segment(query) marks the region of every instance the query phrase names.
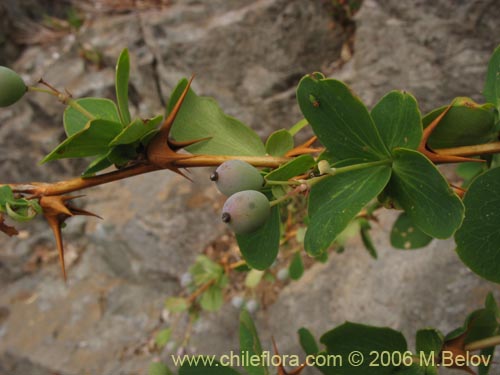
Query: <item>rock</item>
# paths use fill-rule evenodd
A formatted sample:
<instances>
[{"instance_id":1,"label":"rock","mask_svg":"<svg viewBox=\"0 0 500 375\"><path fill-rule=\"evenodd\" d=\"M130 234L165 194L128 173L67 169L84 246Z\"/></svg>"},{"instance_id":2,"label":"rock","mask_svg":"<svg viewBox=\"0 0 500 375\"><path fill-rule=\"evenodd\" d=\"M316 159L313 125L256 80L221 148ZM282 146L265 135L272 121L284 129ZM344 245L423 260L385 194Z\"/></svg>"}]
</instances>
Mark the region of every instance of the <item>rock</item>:
<instances>
[{"instance_id":1,"label":"rock","mask_svg":"<svg viewBox=\"0 0 500 375\"><path fill-rule=\"evenodd\" d=\"M12 368L19 368L26 373L142 373L152 357L147 345L152 335L163 323L160 318L165 297L179 293L179 279L206 245L223 231L216 208L221 197L208 180L209 170L194 171L195 185L169 172L159 172L92 189L75 202L104 217L104 223L92 218L68 228L63 235L76 257L70 268L68 286L62 283L56 257L35 272L27 272L25 264L49 234L42 220L26 227L32 237L27 245L15 239L4 240L0 253L1 284L0 307L10 311L0 322L0 365L17 375ZM66 87L76 96L114 96L114 61L123 47L129 46L132 61L131 92L132 114L146 117L162 111L169 94L180 78L196 72L194 87L199 94L214 96L224 110L253 126L262 135L283 127L288 127L301 118L295 99L295 87L303 74L316 70L327 70L339 57L346 37L339 28L331 29L331 20L318 1L255 0L218 1L173 1L167 9L96 17L76 38L70 35L49 46L32 46L24 51L14 66L32 83L41 76L60 88ZM273 306L255 313L265 349L270 349L270 334L275 336L282 354L301 354L295 332L303 325L309 327L318 335L347 319L404 330L412 346L414 330L431 325L446 331L462 323L466 313L481 306L491 285L474 276L458 260L449 241L434 242L427 250L403 252L390 249L387 234L395 214L382 214L382 226L375 236L381 259L374 261L366 254L357 240L351 241L345 254L332 256L327 265L314 265L301 280L288 285ZM488 59L495 45L490 35L498 35L499 8L480 1L451 4L445 0L410 2L367 0L357 18L358 26L353 60L331 74L348 80L370 107L390 89L406 89L417 96L424 112L461 94L479 98ZM64 106L38 94L0 113L0 152L2 181L58 180L80 174L85 164L65 161L53 162L40 167L35 164L64 137L61 116ZM194 330L191 343L198 354L225 354L238 348L238 311L227 303L219 314L206 314ZM82 48L99 56L99 65L80 58Z\"/></svg>"}]
</instances>

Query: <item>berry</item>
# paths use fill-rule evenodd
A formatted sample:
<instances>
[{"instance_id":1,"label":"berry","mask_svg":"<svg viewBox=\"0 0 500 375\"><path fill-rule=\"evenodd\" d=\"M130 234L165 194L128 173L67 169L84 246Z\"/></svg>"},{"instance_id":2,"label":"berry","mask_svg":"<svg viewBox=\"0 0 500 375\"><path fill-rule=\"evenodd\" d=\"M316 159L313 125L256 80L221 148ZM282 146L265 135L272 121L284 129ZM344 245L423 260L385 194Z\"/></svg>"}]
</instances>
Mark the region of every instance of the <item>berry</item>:
<instances>
[{"instance_id":1,"label":"berry","mask_svg":"<svg viewBox=\"0 0 500 375\"><path fill-rule=\"evenodd\" d=\"M270 203L265 195L255 190L245 190L231 195L226 201L223 207L222 214L222 221L226 223L236 234L246 234L254 232L265 224L270 214Z\"/></svg>"},{"instance_id":2,"label":"berry","mask_svg":"<svg viewBox=\"0 0 500 375\"><path fill-rule=\"evenodd\" d=\"M219 166L216 170L209 178L216 183L217 187L221 193L227 196L230 196L235 193L246 190L260 190L264 184L264 180L259 171L254 167L246 162L239 160L228 160Z\"/></svg>"},{"instance_id":3,"label":"berry","mask_svg":"<svg viewBox=\"0 0 500 375\"><path fill-rule=\"evenodd\" d=\"M21 78L17 73L10 69L4 66L0 66L0 107L6 107L11 105L18 101L26 93L27 89L25 84Z\"/></svg>"}]
</instances>

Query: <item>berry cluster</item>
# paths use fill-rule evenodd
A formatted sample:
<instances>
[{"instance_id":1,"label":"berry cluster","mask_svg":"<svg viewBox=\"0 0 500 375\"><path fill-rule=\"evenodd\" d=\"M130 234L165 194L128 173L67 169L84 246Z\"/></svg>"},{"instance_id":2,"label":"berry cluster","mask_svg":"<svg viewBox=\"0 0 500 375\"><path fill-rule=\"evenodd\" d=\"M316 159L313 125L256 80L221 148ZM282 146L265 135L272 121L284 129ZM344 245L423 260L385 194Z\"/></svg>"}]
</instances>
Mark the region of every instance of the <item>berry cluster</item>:
<instances>
[{"instance_id":1,"label":"berry cluster","mask_svg":"<svg viewBox=\"0 0 500 375\"><path fill-rule=\"evenodd\" d=\"M215 182L219 191L223 194L229 197L224 204L222 211L222 221L227 224L236 234L246 234L253 233L265 224L270 215L271 210L271 206L267 197L260 191L264 185L264 179L259 171L251 165L241 160L229 160L220 165L210 177L211 180Z\"/></svg>"}]
</instances>

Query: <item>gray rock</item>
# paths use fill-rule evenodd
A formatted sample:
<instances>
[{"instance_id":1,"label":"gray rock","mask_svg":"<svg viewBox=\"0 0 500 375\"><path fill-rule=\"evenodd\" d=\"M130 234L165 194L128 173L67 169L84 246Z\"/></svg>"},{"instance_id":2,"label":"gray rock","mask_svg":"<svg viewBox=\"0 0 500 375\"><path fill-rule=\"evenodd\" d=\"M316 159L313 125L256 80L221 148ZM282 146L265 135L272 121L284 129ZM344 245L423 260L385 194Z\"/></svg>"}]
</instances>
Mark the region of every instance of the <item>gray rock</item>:
<instances>
[{"instance_id":1,"label":"gray rock","mask_svg":"<svg viewBox=\"0 0 500 375\"><path fill-rule=\"evenodd\" d=\"M479 100L488 58L497 42L490 37L499 33L499 9L491 2L476 1L455 3L429 1L407 2L366 0L359 15L354 58L340 70L327 71L339 57L344 38L340 28L331 29L329 16L318 1L255 0L219 1L174 1L166 10L98 17L76 37L68 36L51 45L26 48L14 66L32 83L42 76L56 86L68 88L75 96L114 96L114 62L122 47L129 46L132 59L131 91L132 113L143 117L162 112L169 93L180 78L196 72L195 89L199 94L215 96L222 108L264 134L291 125L301 118L294 98L296 85L303 74L319 69L348 81L370 107L390 89L406 89L417 96L424 112L463 94ZM148 351L148 341L160 325L164 298L179 292L179 279L206 245L224 231L214 207L221 197L209 183L207 169L193 172L195 185L169 172L158 172L90 190L78 203L104 217L104 223L92 218L83 222L78 219L65 230L65 239L80 255L69 268L68 286L63 285L56 260L32 274L23 267L38 243L51 236L41 220L28 227L30 241L4 240L0 249L0 306L10 311L0 323L0 371L16 367L30 373L142 373L153 356ZM301 280L287 285L274 305L255 314L264 346L271 350L270 335L274 335L283 354L299 354L296 330L305 325L318 335L347 320L402 329L412 345L415 330L432 324L445 332L461 323L466 313L479 307L492 285L477 278L458 261L450 241L434 242L426 251L402 252L391 250L386 235L395 214L382 214L382 225L374 237L380 253L380 261L372 261L357 240L351 241L345 254L333 256L326 265L314 265ZM0 152L2 181L56 180L76 175L85 167L82 163L55 162L39 167L35 163L64 137L61 123L62 105L41 94L0 112ZM238 348L238 311L227 304L220 313L206 315L194 328L190 350L206 354L223 354ZM82 44L103 56L101 69L78 57Z\"/></svg>"}]
</instances>

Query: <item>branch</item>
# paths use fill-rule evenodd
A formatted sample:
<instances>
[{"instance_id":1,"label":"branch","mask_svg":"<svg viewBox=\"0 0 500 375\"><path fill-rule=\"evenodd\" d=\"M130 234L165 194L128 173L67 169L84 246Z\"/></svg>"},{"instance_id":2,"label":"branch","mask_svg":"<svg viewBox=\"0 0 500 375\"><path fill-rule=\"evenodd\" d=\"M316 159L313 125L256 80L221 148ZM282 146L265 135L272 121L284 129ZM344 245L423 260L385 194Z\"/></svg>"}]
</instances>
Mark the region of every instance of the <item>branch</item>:
<instances>
[{"instance_id":1,"label":"branch","mask_svg":"<svg viewBox=\"0 0 500 375\"><path fill-rule=\"evenodd\" d=\"M437 154L442 155L465 156L477 156L487 154L493 154L500 153L500 142L492 142L484 144L447 148L437 149L434 150Z\"/></svg>"},{"instance_id":2,"label":"branch","mask_svg":"<svg viewBox=\"0 0 500 375\"><path fill-rule=\"evenodd\" d=\"M150 163L146 162L145 163L136 165L88 178L78 178L50 183L12 184L8 184L15 193L31 194L37 197L45 196L62 195L111 182L143 174L169 168L161 168ZM217 166L228 160L236 159L245 161L257 167L265 167L276 168L285 163L291 160L291 158L276 157L268 156L240 156L218 155L193 155L187 158L175 161L175 166L180 168L197 167Z\"/></svg>"}]
</instances>

